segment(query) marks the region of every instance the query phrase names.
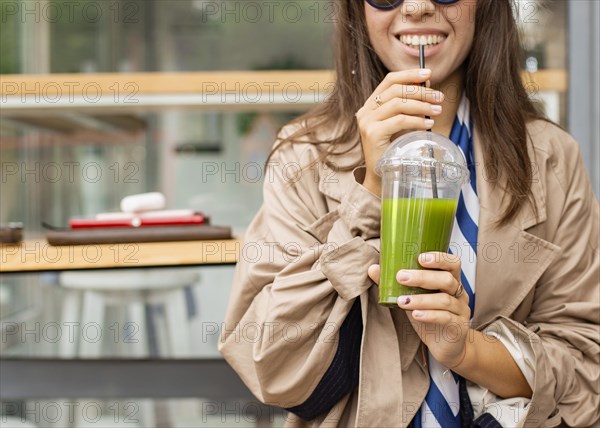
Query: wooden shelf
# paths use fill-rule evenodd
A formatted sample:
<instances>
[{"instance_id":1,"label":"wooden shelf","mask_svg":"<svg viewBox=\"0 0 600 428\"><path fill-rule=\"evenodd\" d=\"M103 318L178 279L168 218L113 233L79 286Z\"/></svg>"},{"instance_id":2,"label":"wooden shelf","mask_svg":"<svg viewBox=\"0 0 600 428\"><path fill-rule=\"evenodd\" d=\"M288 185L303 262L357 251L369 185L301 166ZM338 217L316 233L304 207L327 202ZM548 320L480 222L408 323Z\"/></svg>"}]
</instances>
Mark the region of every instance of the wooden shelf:
<instances>
[{"instance_id":1,"label":"wooden shelf","mask_svg":"<svg viewBox=\"0 0 600 428\"><path fill-rule=\"evenodd\" d=\"M235 239L229 240L140 243L91 245L52 246L43 240L29 240L17 245L0 244L0 273L20 273L52 271L122 268L160 267L175 266L232 265L236 263L241 250L242 241Z\"/></svg>"},{"instance_id":2,"label":"wooden shelf","mask_svg":"<svg viewBox=\"0 0 600 428\"><path fill-rule=\"evenodd\" d=\"M525 86L528 91L543 92L554 92L565 93L568 89L568 74L566 70L560 69L550 69L546 70L541 70L535 73L531 73L523 72L523 79Z\"/></svg>"},{"instance_id":3,"label":"wooden shelf","mask_svg":"<svg viewBox=\"0 0 600 428\"><path fill-rule=\"evenodd\" d=\"M290 83L296 84L303 90L311 90L311 86L316 83L324 83L333 81L333 72L326 70L295 71L227 71L205 72L166 72L120 73L62 74L28 75L30 74L0 75L0 95L21 95L24 89L50 97L62 93L68 94L70 86L77 95L87 85L90 92L95 87L108 94L114 95L115 91L120 88L124 95L137 93L142 94L213 93L231 92L246 88L249 94L259 91L269 91L274 85L274 90Z\"/></svg>"},{"instance_id":4,"label":"wooden shelf","mask_svg":"<svg viewBox=\"0 0 600 428\"><path fill-rule=\"evenodd\" d=\"M45 112L55 114L62 111L87 112L124 111L145 111L168 108L190 108L230 110L293 110L304 109L322 100L333 88L334 73L327 70L310 71L232 71L181 73L114 73L80 74L16 75L0 75L0 95L2 99L3 115L15 116L21 114L41 113Z\"/></svg>"},{"instance_id":5,"label":"wooden shelf","mask_svg":"<svg viewBox=\"0 0 600 428\"><path fill-rule=\"evenodd\" d=\"M163 72L153 73L52 74L46 75L0 75L0 96L2 100L3 117L38 114L56 114L62 112L92 113L105 112L134 112L160 110L167 108L186 108L220 110L262 110L289 111L305 109L323 100L332 91L335 74L329 70L291 71L231 71L180 73ZM530 91L543 91L566 92L568 85L568 76L565 70L541 70L533 74L523 73L523 79Z\"/></svg>"}]
</instances>

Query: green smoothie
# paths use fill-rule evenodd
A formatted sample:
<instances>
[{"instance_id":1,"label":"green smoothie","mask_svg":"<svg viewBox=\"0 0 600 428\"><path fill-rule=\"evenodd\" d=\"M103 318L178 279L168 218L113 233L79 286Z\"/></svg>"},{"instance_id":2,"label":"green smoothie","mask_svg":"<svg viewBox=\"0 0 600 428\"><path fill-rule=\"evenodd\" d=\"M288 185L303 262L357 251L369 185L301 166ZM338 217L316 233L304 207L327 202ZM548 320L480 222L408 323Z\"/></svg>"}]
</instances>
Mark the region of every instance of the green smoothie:
<instances>
[{"instance_id":1,"label":"green smoothie","mask_svg":"<svg viewBox=\"0 0 600 428\"><path fill-rule=\"evenodd\" d=\"M400 295L425 293L430 291L418 288L402 286L396 280L396 273L402 269L423 269L417 260L420 253L431 251L447 252L454 222L457 201L453 199L387 198L382 200L381 247L381 274L379 288L379 303L386 306L397 306L396 300Z\"/></svg>"}]
</instances>

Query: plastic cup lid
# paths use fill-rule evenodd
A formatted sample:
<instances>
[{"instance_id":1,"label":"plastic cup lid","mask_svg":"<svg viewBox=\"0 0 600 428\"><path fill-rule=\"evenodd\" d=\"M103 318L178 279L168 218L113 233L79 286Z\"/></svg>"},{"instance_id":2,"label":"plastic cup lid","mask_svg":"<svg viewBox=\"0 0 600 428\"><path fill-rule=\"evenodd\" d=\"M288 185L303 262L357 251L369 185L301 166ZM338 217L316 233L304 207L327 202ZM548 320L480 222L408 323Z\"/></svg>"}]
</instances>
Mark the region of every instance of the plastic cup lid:
<instances>
[{"instance_id":1,"label":"plastic cup lid","mask_svg":"<svg viewBox=\"0 0 600 428\"><path fill-rule=\"evenodd\" d=\"M392 142L376 165L376 173L380 175L388 171L397 171L408 165L433 167L444 172L444 177L451 177L464 183L469 181L469 171L466 160L460 148L450 140L440 134L427 131L417 131L403 135Z\"/></svg>"}]
</instances>

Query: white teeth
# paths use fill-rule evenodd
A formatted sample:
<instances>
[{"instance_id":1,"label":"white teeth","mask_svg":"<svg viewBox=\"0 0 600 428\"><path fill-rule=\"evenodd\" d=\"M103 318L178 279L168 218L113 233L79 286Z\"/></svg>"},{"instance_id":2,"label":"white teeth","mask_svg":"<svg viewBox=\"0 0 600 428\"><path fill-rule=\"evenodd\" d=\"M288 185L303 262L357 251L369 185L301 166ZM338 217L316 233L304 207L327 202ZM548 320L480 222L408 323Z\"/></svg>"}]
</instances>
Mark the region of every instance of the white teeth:
<instances>
[{"instance_id":1,"label":"white teeth","mask_svg":"<svg viewBox=\"0 0 600 428\"><path fill-rule=\"evenodd\" d=\"M399 38L400 41L405 44L413 47L417 47L421 45L432 46L440 43L446 39L446 36L440 35L401 35Z\"/></svg>"}]
</instances>

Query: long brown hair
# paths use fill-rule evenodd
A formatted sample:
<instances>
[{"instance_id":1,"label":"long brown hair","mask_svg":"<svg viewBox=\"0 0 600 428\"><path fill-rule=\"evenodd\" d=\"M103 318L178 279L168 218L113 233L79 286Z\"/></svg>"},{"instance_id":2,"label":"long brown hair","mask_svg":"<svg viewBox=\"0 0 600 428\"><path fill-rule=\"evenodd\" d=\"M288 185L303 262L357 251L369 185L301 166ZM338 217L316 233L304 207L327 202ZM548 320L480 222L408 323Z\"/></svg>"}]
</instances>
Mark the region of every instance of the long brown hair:
<instances>
[{"instance_id":1,"label":"long brown hair","mask_svg":"<svg viewBox=\"0 0 600 428\"><path fill-rule=\"evenodd\" d=\"M529 202L536 211L531 187L532 167L527 148L527 121L543 118L531 101L521 79L521 67L523 56L518 29L514 18L510 0L478 0L476 8L475 35L471 51L463 66L465 91L471 106L471 115L481 136L481 143L487 177L495 177L496 184L502 182L509 199L505 210L497 225L506 224L517 215L521 204ZM388 72L374 51L369 40L364 11L364 1L354 0L340 0L334 38L336 81L335 87L329 99L293 121L301 126L274 148L269 157L282 145L301 141L318 145L321 153L321 161L338 170L349 170L359 165L340 167L335 165L334 158L360 145L359 132L355 115ZM332 139L324 140L316 138L319 129L329 127L334 122L339 131Z\"/></svg>"}]
</instances>

